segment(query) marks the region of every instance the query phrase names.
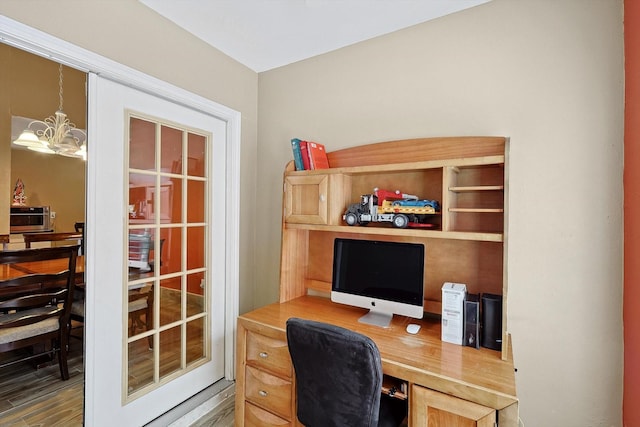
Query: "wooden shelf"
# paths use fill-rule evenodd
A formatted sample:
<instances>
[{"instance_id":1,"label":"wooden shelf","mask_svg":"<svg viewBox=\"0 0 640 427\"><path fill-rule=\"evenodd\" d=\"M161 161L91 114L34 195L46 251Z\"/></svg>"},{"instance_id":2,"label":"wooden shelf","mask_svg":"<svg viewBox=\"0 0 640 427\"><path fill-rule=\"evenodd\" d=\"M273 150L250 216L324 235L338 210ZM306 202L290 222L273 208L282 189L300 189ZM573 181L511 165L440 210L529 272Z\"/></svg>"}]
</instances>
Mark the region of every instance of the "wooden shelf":
<instances>
[{"instance_id":1,"label":"wooden shelf","mask_svg":"<svg viewBox=\"0 0 640 427\"><path fill-rule=\"evenodd\" d=\"M470 192L493 191L504 191L504 185L487 185L485 186L455 186L449 187L449 191L458 192L456 193L466 192Z\"/></svg>"},{"instance_id":2,"label":"wooden shelf","mask_svg":"<svg viewBox=\"0 0 640 427\"><path fill-rule=\"evenodd\" d=\"M399 163L367 166L356 166L314 170L296 171L294 170L286 171L285 176L294 176L334 174L344 174L348 175L367 174L375 174L391 172L401 172L405 171L435 169L446 167L463 167L504 164L505 158L503 155L489 156L462 158Z\"/></svg>"},{"instance_id":3,"label":"wooden shelf","mask_svg":"<svg viewBox=\"0 0 640 427\"><path fill-rule=\"evenodd\" d=\"M281 303L314 291L325 296L331 291L331 267L334 241L338 237L389 241L418 242L427 245L424 304L425 312L441 314L441 284L448 281L466 284L469 293L493 293L503 295L503 357L505 353L507 284L505 273L505 223L507 219L506 157L507 139L491 137L455 137L383 142L328 153L331 169L296 171L292 161L285 167L283 193L283 233L281 261L280 298ZM375 188L415 195L419 198L440 201L440 211L432 216L397 210L390 219L386 210L379 217L374 208L362 204L361 196L373 193ZM430 225L426 227L395 228L392 221L403 214L410 223ZM359 215L358 221L369 221L367 225L348 226L343 219L346 212Z\"/></svg>"},{"instance_id":4,"label":"wooden shelf","mask_svg":"<svg viewBox=\"0 0 640 427\"><path fill-rule=\"evenodd\" d=\"M405 381L384 374L382 388L382 393L397 399L402 400L408 400L408 383Z\"/></svg>"},{"instance_id":5,"label":"wooden shelf","mask_svg":"<svg viewBox=\"0 0 640 427\"><path fill-rule=\"evenodd\" d=\"M474 213L503 213L505 209L499 208L449 208L449 212L453 212Z\"/></svg>"},{"instance_id":6,"label":"wooden shelf","mask_svg":"<svg viewBox=\"0 0 640 427\"><path fill-rule=\"evenodd\" d=\"M284 226L288 229L317 231L321 231L339 233L348 233L364 235L379 235L392 236L415 237L445 239L478 241L491 242L503 242L503 233L447 231L422 229L418 228L411 228L401 229L390 227L370 226L340 226L309 224L300 224L288 223Z\"/></svg>"}]
</instances>

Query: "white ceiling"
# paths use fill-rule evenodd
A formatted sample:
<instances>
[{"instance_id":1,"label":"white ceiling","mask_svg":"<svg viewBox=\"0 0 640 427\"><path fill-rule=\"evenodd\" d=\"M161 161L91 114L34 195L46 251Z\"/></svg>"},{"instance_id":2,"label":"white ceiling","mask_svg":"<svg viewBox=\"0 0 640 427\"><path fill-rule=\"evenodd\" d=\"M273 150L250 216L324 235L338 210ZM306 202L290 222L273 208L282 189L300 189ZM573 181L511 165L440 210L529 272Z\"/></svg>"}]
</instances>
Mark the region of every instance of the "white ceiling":
<instances>
[{"instance_id":1,"label":"white ceiling","mask_svg":"<svg viewBox=\"0 0 640 427\"><path fill-rule=\"evenodd\" d=\"M138 0L173 22L256 72L262 72L334 50L365 40L485 3L491 0L179 0Z\"/></svg>"}]
</instances>

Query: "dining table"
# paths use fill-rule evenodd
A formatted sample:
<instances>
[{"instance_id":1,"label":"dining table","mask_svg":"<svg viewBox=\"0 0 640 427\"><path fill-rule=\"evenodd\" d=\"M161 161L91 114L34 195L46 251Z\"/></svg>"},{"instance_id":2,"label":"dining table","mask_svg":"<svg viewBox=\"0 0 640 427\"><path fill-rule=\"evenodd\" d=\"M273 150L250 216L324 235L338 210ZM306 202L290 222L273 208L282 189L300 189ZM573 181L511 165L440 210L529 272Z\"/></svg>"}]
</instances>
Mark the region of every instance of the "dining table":
<instances>
[{"instance_id":1,"label":"dining table","mask_svg":"<svg viewBox=\"0 0 640 427\"><path fill-rule=\"evenodd\" d=\"M9 278L18 277L26 274L49 273L56 273L65 270L68 266L68 259L64 258L52 260L6 264L3 264L3 269L0 273L0 280L4 280ZM84 281L84 269L85 265L84 260L84 256L77 256L76 261L76 280L75 278L76 284L83 283Z\"/></svg>"},{"instance_id":2,"label":"dining table","mask_svg":"<svg viewBox=\"0 0 640 427\"><path fill-rule=\"evenodd\" d=\"M61 259L7 264L0 265L0 280L4 280L29 274L46 274L62 272L68 268L68 259L62 258ZM76 258L75 285L78 288L84 288L84 256L79 256ZM33 284L31 289L27 287L23 288L25 292L32 291L36 291L40 289L40 284ZM0 296L4 293L0 288Z\"/></svg>"},{"instance_id":3,"label":"dining table","mask_svg":"<svg viewBox=\"0 0 640 427\"><path fill-rule=\"evenodd\" d=\"M9 264L0 265L0 280L2 280L27 274L48 273L56 273L65 270L69 262L65 259ZM79 255L76 259L75 282L77 287L83 288L85 284L85 255ZM153 271L142 271L141 269L130 267L128 277L130 281L151 277L153 276Z\"/></svg>"}]
</instances>

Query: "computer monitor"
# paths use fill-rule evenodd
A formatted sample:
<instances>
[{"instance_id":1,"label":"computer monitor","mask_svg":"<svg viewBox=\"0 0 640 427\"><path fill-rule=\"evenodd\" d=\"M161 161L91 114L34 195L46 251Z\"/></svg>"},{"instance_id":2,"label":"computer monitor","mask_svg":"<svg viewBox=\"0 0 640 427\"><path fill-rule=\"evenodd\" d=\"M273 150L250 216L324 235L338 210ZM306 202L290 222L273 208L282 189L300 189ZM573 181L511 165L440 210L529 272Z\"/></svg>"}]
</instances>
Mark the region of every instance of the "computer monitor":
<instances>
[{"instance_id":1,"label":"computer monitor","mask_svg":"<svg viewBox=\"0 0 640 427\"><path fill-rule=\"evenodd\" d=\"M415 318L423 318L425 245L416 243L379 241L336 238L334 242L333 275L331 300L335 302L370 309L369 313L360 318L360 322L386 327L390 324L393 314L403 315Z\"/></svg>"}]
</instances>

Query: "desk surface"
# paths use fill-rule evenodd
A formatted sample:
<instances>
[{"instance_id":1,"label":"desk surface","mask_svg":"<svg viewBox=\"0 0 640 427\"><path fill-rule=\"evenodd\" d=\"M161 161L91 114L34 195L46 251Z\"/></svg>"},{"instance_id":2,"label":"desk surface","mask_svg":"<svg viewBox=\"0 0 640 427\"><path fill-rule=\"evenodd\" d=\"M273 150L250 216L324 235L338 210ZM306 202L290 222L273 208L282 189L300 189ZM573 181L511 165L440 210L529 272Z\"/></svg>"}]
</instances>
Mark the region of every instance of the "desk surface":
<instances>
[{"instance_id":1,"label":"desk surface","mask_svg":"<svg viewBox=\"0 0 640 427\"><path fill-rule=\"evenodd\" d=\"M376 343L380 351L385 374L413 382L444 393L454 394L499 410L517 402L513 361L510 354L509 360L502 360L500 352L483 348L478 349L447 343L440 340L440 320L422 320L412 319L402 316L394 316L389 328L382 328L361 323L356 320L367 310L333 303L328 298L305 296L283 303L277 303L266 306L240 316L241 320L262 324L285 332L286 320L291 317L304 318L333 324L356 331L372 338ZM405 329L408 323L418 323L423 326L417 335L408 334Z\"/></svg>"}]
</instances>

